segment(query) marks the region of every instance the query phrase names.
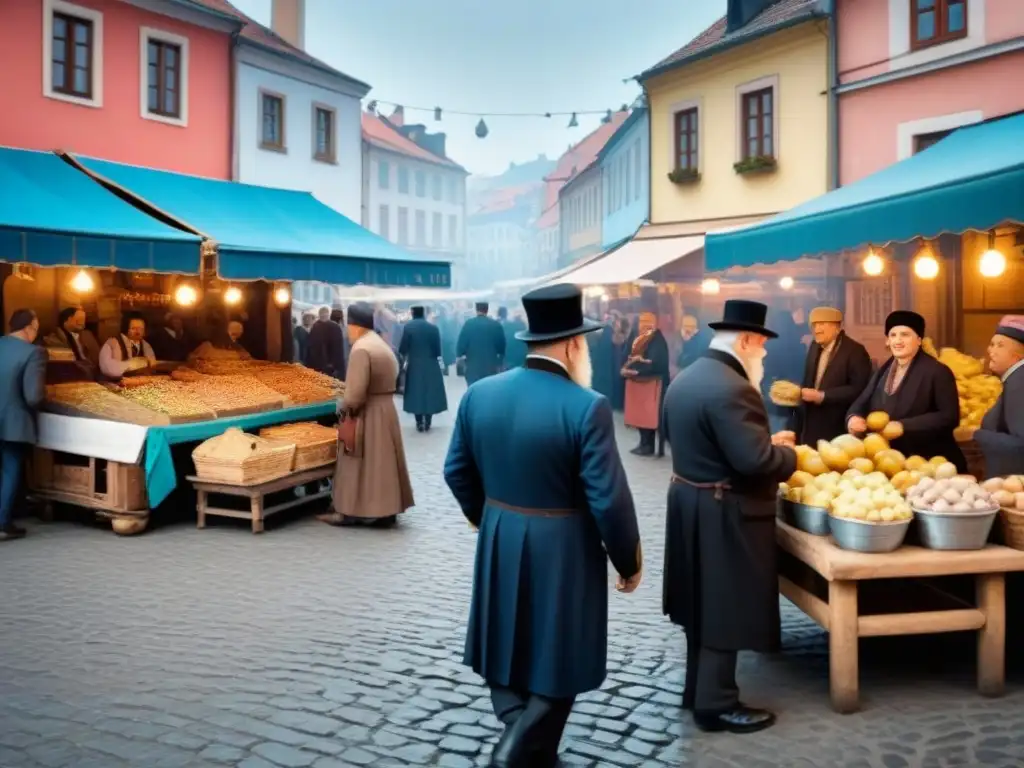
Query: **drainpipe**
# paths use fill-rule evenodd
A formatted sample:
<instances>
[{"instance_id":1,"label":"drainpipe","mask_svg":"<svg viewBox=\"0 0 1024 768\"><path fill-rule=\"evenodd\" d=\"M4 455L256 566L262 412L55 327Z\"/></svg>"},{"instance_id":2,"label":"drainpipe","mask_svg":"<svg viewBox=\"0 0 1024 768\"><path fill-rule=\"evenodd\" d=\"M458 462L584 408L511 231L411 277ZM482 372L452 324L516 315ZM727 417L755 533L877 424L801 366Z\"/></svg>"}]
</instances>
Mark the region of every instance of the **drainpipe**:
<instances>
[{"instance_id":1,"label":"drainpipe","mask_svg":"<svg viewBox=\"0 0 1024 768\"><path fill-rule=\"evenodd\" d=\"M648 176L647 183L648 195L646 218L647 223L652 223L652 210L653 192L652 192L654 176L653 169L653 143L652 139L654 118L651 99L646 84L640 83L643 93L644 102L648 117Z\"/></svg>"},{"instance_id":2,"label":"drainpipe","mask_svg":"<svg viewBox=\"0 0 1024 768\"><path fill-rule=\"evenodd\" d=\"M840 145L839 98L838 89L840 82L838 60L838 0L824 0L823 4L828 16L828 77L829 81L828 100L829 138L829 190L840 187Z\"/></svg>"}]
</instances>

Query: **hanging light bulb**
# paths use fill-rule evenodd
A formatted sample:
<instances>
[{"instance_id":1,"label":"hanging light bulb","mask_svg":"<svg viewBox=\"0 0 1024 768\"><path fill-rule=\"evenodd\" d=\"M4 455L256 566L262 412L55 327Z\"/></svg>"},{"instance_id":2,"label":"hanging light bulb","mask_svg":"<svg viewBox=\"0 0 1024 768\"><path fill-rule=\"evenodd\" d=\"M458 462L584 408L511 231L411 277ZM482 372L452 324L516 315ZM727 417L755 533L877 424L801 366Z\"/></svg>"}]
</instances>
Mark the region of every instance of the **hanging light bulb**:
<instances>
[{"instance_id":1,"label":"hanging light bulb","mask_svg":"<svg viewBox=\"0 0 1024 768\"><path fill-rule=\"evenodd\" d=\"M783 276L779 281L780 287L784 290L791 290L794 286L794 279L790 276Z\"/></svg>"},{"instance_id":2,"label":"hanging light bulb","mask_svg":"<svg viewBox=\"0 0 1024 768\"><path fill-rule=\"evenodd\" d=\"M721 289L720 281L714 278L706 278L701 285L701 292L706 295L712 295L719 294Z\"/></svg>"},{"instance_id":3,"label":"hanging light bulb","mask_svg":"<svg viewBox=\"0 0 1024 768\"><path fill-rule=\"evenodd\" d=\"M434 121L442 121L442 109L439 107L434 107Z\"/></svg>"},{"instance_id":4,"label":"hanging light bulb","mask_svg":"<svg viewBox=\"0 0 1024 768\"><path fill-rule=\"evenodd\" d=\"M999 277L1005 272L1007 264L1005 256L999 251L991 247L981 255L979 263L979 270L982 276L986 278L995 278Z\"/></svg>"},{"instance_id":5,"label":"hanging light bulb","mask_svg":"<svg viewBox=\"0 0 1024 768\"><path fill-rule=\"evenodd\" d=\"M573 112L567 128L574 128L578 127L577 113Z\"/></svg>"},{"instance_id":6,"label":"hanging light bulb","mask_svg":"<svg viewBox=\"0 0 1024 768\"><path fill-rule=\"evenodd\" d=\"M84 270L79 270L74 276L70 283L72 289L78 293L82 294L91 292L94 288L94 282L91 276Z\"/></svg>"},{"instance_id":7,"label":"hanging light bulb","mask_svg":"<svg viewBox=\"0 0 1024 768\"><path fill-rule=\"evenodd\" d=\"M914 272L917 277L924 280L930 280L934 279L938 276L940 269L938 261L930 254L925 254L916 258L913 265Z\"/></svg>"},{"instance_id":8,"label":"hanging light bulb","mask_svg":"<svg viewBox=\"0 0 1024 768\"><path fill-rule=\"evenodd\" d=\"M234 306L238 304L242 301L242 291L238 288L234 286L230 286L224 293L224 303L229 306Z\"/></svg>"},{"instance_id":9,"label":"hanging light bulb","mask_svg":"<svg viewBox=\"0 0 1024 768\"><path fill-rule=\"evenodd\" d=\"M869 276L877 276L881 275L885 267L885 261L871 249L869 247L869 251L862 263L862 268L865 274Z\"/></svg>"},{"instance_id":10,"label":"hanging light bulb","mask_svg":"<svg viewBox=\"0 0 1024 768\"><path fill-rule=\"evenodd\" d=\"M489 130L483 118L482 117L476 126L475 131L477 137L481 139L485 138L488 134Z\"/></svg>"},{"instance_id":11,"label":"hanging light bulb","mask_svg":"<svg viewBox=\"0 0 1024 768\"><path fill-rule=\"evenodd\" d=\"M278 307L283 307L287 305L291 298L291 293L287 287L283 285L277 287L274 293L274 300Z\"/></svg>"},{"instance_id":12,"label":"hanging light bulb","mask_svg":"<svg viewBox=\"0 0 1024 768\"><path fill-rule=\"evenodd\" d=\"M191 284L183 283L177 287L174 297L176 303L183 307L189 307L195 305L198 300L198 292Z\"/></svg>"}]
</instances>

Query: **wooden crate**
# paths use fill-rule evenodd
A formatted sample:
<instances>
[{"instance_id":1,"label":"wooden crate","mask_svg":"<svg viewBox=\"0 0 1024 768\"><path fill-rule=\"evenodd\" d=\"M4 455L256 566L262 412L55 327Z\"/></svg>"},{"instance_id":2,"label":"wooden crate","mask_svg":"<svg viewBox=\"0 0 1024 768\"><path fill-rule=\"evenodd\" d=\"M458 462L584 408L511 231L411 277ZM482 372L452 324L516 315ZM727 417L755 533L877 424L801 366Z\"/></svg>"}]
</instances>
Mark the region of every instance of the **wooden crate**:
<instances>
[{"instance_id":1,"label":"wooden crate","mask_svg":"<svg viewBox=\"0 0 1024 768\"><path fill-rule=\"evenodd\" d=\"M28 477L30 489L44 499L100 510L127 513L148 511L144 469L140 466L60 453L46 449L35 448L29 462Z\"/></svg>"}]
</instances>

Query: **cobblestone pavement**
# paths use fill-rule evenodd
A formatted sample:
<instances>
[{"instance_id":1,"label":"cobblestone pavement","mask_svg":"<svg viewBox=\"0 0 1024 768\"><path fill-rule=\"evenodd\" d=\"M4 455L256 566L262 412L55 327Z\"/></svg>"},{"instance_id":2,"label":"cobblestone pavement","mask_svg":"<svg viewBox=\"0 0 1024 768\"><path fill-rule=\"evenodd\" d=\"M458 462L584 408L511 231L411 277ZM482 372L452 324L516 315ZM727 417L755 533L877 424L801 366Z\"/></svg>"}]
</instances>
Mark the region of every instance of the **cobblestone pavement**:
<instances>
[{"instance_id":1,"label":"cobblestone pavement","mask_svg":"<svg viewBox=\"0 0 1024 768\"><path fill-rule=\"evenodd\" d=\"M270 525L262 537L229 520L200 531L182 524L121 540L105 530L67 523L33 524L29 539L5 545L0 553L0 765L93 768L239 765L244 768L432 765L453 768L483 764L499 729L480 681L460 664L474 538L445 489L440 470L453 418L446 414L428 436L405 429L417 505L394 530L331 529L305 516ZM829 710L824 634L790 606L784 610L785 652L776 657L742 657L740 680L746 700L777 709L779 725L757 736L700 735L679 708L684 652L682 637L660 615L663 507L667 463L625 457L641 518L648 569L643 586L631 597L611 593L610 672L603 690L582 697L573 714L562 749L568 765L829 768L991 766L1024 766L1024 686L1014 681L1003 700L982 699L973 689L973 646L899 646L893 662L867 653L862 659L863 713L842 717ZM628 450L635 438L623 429L619 444Z\"/></svg>"}]
</instances>

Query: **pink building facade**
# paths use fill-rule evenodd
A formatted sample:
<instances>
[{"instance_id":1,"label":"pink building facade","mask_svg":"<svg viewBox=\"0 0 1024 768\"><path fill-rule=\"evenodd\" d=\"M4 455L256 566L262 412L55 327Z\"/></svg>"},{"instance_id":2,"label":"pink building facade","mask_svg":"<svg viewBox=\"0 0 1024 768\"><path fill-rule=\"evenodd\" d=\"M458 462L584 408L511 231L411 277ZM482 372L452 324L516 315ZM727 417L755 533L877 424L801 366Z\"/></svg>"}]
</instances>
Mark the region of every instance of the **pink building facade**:
<instances>
[{"instance_id":1,"label":"pink building facade","mask_svg":"<svg viewBox=\"0 0 1024 768\"><path fill-rule=\"evenodd\" d=\"M1019 86L1024 69L1024 3L1020 0L837 0L836 19L839 79L839 147L840 183L846 185L914 154L959 127L1024 110L1024 90Z\"/></svg>"},{"instance_id":2,"label":"pink building facade","mask_svg":"<svg viewBox=\"0 0 1024 768\"><path fill-rule=\"evenodd\" d=\"M227 14L165 0L19 0L3 3L0 38L5 74L0 79L0 103L6 105L0 124L0 145L43 150L61 149L88 156L214 178L232 178L232 34L240 29L241 22Z\"/></svg>"}]
</instances>

